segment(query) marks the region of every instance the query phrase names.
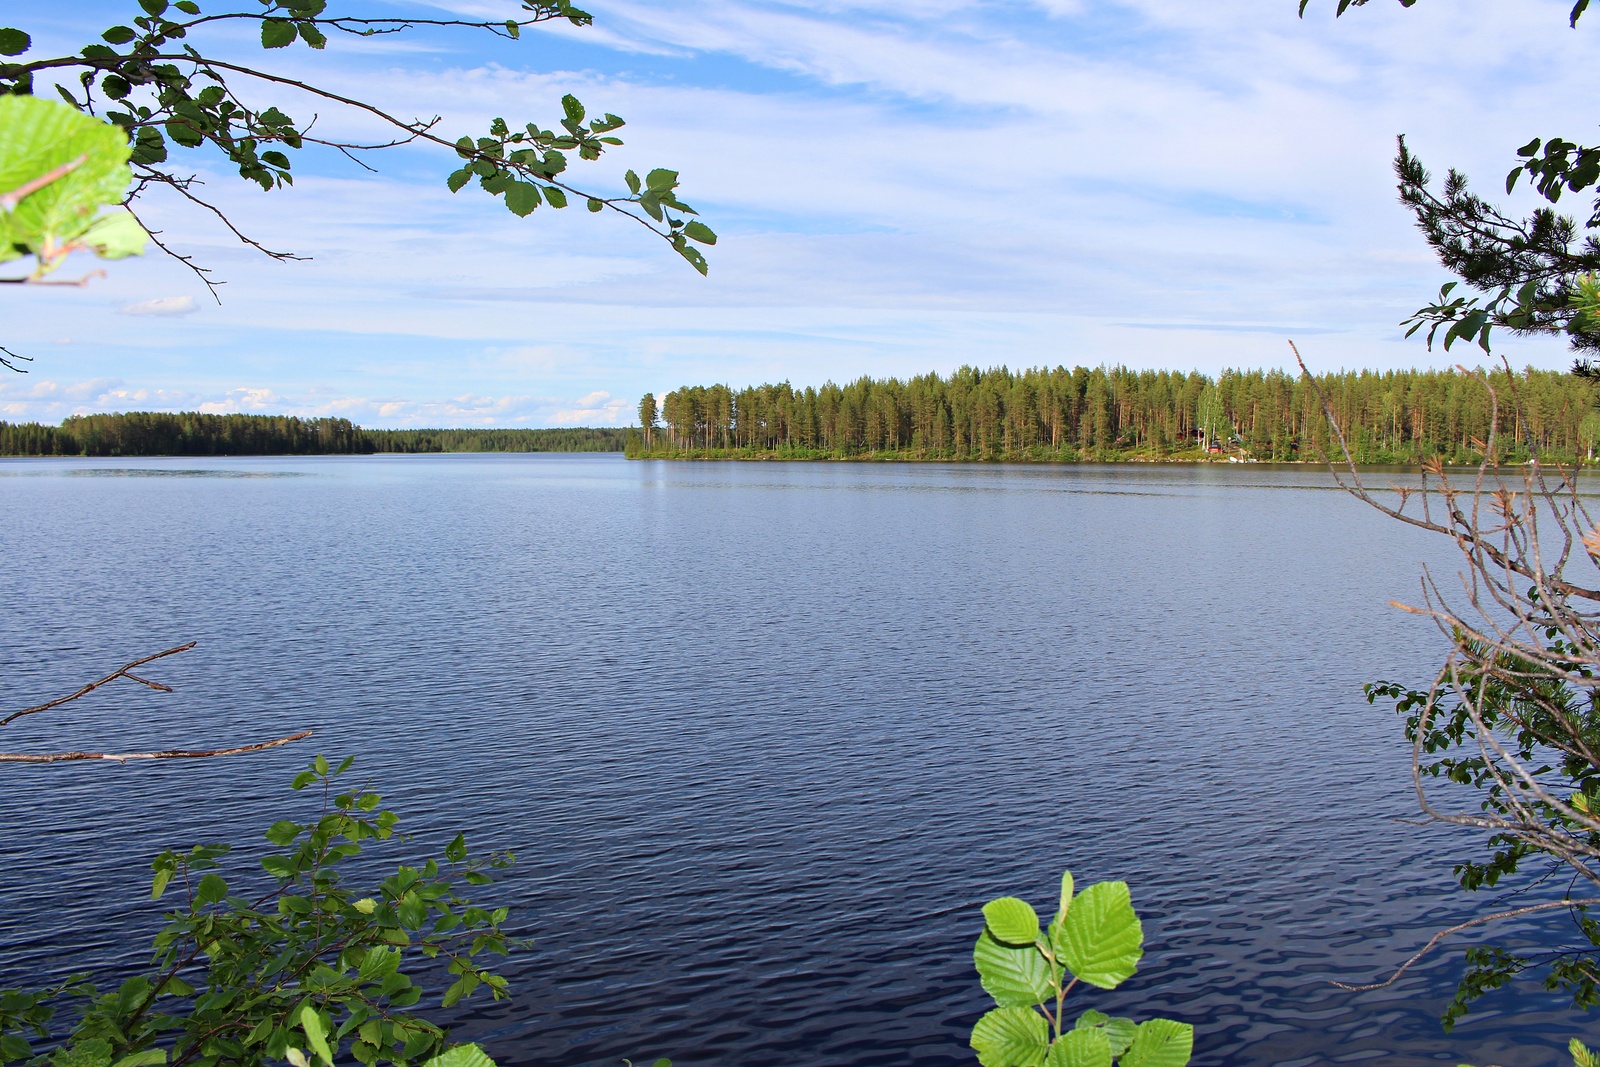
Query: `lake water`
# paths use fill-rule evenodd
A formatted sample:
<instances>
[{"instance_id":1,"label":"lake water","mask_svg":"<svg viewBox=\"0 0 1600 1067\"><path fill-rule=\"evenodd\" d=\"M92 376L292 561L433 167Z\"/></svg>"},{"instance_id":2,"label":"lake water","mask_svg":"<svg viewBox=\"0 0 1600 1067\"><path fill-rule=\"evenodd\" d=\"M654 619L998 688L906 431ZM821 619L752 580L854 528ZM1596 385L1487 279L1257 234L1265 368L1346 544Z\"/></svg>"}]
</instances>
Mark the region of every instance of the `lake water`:
<instances>
[{"instance_id":1,"label":"lake water","mask_svg":"<svg viewBox=\"0 0 1600 1067\"><path fill-rule=\"evenodd\" d=\"M1378 677L1425 682L1443 653L1438 633L1386 604L1414 597L1424 561L1454 573L1450 552L1334 490L1323 472L1250 467L1019 467L625 462L617 456L529 456L0 461L0 520L6 532L0 642L6 708L57 696L131 658L195 638L196 650L150 668L176 695L124 687L4 728L8 749L230 745L314 727L314 741L268 753L186 765L0 768L0 985L35 984L89 961L137 964L155 913L144 899L151 853L201 840L249 841L299 800L286 781L313 753L352 754L422 842L441 843L463 828L476 845L516 850L520 862L489 899L514 905L516 929L538 943L509 964L516 999L459 1010L457 1036L482 1040L504 1067L606 1064L670 1055L676 1064L970 1065L966 1034L987 1003L969 962L984 900L1010 893L1048 905L1060 873L1130 881L1148 938L1140 974L1116 992L1082 997L1077 1006L1180 1018L1197 1026L1196 1065L1551 1063L1581 1021L1536 988L1494 995L1450 1036L1436 1022L1460 969L1458 946L1379 993L1345 994L1327 983L1381 978L1437 929L1489 907L1454 890L1449 866L1479 849L1470 832L1404 824L1415 808L1398 716L1366 705L1359 686Z\"/></svg>"}]
</instances>

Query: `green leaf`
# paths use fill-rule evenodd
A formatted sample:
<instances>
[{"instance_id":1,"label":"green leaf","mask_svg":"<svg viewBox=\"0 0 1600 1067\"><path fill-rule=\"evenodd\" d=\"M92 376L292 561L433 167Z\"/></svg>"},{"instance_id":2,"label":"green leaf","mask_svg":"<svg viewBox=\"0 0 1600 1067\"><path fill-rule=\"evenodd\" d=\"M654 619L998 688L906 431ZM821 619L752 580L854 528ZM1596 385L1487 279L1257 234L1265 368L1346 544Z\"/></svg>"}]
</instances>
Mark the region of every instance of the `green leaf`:
<instances>
[{"instance_id":1,"label":"green leaf","mask_svg":"<svg viewBox=\"0 0 1600 1067\"><path fill-rule=\"evenodd\" d=\"M567 120L574 124L581 123L586 115L585 108L577 98L571 94L565 94L561 101Z\"/></svg>"},{"instance_id":2,"label":"green leaf","mask_svg":"<svg viewBox=\"0 0 1600 1067\"><path fill-rule=\"evenodd\" d=\"M427 1060L423 1067L495 1067L494 1061L476 1044L469 1043L455 1046Z\"/></svg>"},{"instance_id":3,"label":"green leaf","mask_svg":"<svg viewBox=\"0 0 1600 1067\"><path fill-rule=\"evenodd\" d=\"M1007 896L995 899L986 904L982 909L988 931L996 940L1011 945L1033 945L1040 937L1039 919L1033 907L1019 898Z\"/></svg>"},{"instance_id":4,"label":"green leaf","mask_svg":"<svg viewBox=\"0 0 1600 1067\"><path fill-rule=\"evenodd\" d=\"M192 0L177 0L174 6L184 13L191 15L199 15L201 11L199 5Z\"/></svg>"},{"instance_id":5,"label":"green leaf","mask_svg":"<svg viewBox=\"0 0 1600 1067\"><path fill-rule=\"evenodd\" d=\"M301 828L299 824L289 820L280 820L272 825L264 834L265 838L275 846L284 847L291 843L298 835Z\"/></svg>"},{"instance_id":6,"label":"green leaf","mask_svg":"<svg viewBox=\"0 0 1600 1067\"><path fill-rule=\"evenodd\" d=\"M1074 893L1074 881L1070 871L1064 871L1061 881L1058 909L1056 917L1057 921L1063 920L1069 909Z\"/></svg>"},{"instance_id":7,"label":"green leaf","mask_svg":"<svg viewBox=\"0 0 1600 1067\"><path fill-rule=\"evenodd\" d=\"M100 215L91 224L77 242L88 247L98 256L105 259L117 259L143 254L149 235L129 211L119 210Z\"/></svg>"},{"instance_id":8,"label":"green leaf","mask_svg":"<svg viewBox=\"0 0 1600 1067\"><path fill-rule=\"evenodd\" d=\"M31 37L23 31L8 27L0 27L0 55L15 56L25 53L31 46Z\"/></svg>"},{"instance_id":9,"label":"green leaf","mask_svg":"<svg viewBox=\"0 0 1600 1067\"><path fill-rule=\"evenodd\" d=\"M322 50L327 42L325 35L313 24L308 22L298 23L299 37L314 50Z\"/></svg>"},{"instance_id":10,"label":"green leaf","mask_svg":"<svg viewBox=\"0 0 1600 1067\"><path fill-rule=\"evenodd\" d=\"M138 0L140 7L149 15L153 17L159 17L164 14L168 6L167 0Z\"/></svg>"},{"instance_id":11,"label":"green leaf","mask_svg":"<svg viewBox=\"0 0 1600 1067\"><path fill-rule=\"evenodd\" d=\"M135 39L138 34L131 28L120 24L109 28L101 34L102 39L113 45L125 44Z\"/></svg>"},{"instance_id":12,"label":"green leaf","mask_svg":"<svg viewBox=\"0 0 1600 1067\"><path fill-rule=\"evenodd\" d=\"M43 249L47 244L60 248L80 239L95 223L98 208L121 202L133 175L128 165L130 151L124 131L119 127L83 113L61 102L30 96L0 95L0 195L34 185L34 189L0 210L0 262ZM59 262L59 255L51 264L40 263L40 273Z\"/></svg>"},{"instance_id":13,"label":"green leaf","mask_svg":"<svg viewBox=\"0 0 1600 1067\"><path fill-rule=\"evenodd\" d=\"M1075 1029L1098 1028L1106 1034L1114 1056L1121 1056L1131 1044L1138 1026L1133 1020L1125 1018L1112 1018L1099 1011L1090 1010L1084 1012L1074 1024Z\"/></svg>"},{"instance_id":14,"label":"green leaf","mask_svg":"<svg viewBox=\"0 0 1600 1067\"><path fill-rule=\"evenodd\" d=\"M445 856L453 863L460 863L465 861L468 851L464 835L460 833L445 847Z\"/></svg>"},{"instance_id":15,"label":"green leaf","mask_svg":"<svg viewBox=\"0 0 1600 1067\"><path fill-rule=\"evenodd\" d=\"M1000 1007L1024 1007L1041 1003L1052 995L1050 964L1034 945L1019 947L1000 943L986 930L980 935L974 950L974 961L982 986Z\"/></svg>"},{"instance_id":16,"label":"green leaf","mask_svg":"<svg viewBox=\"0 0 1600 1067\"><path fill-rule=\"evenodd\" d=\"M1047 1067L1112 1067L1112 1047L1105 1033L1097 1027L1069 1030L1052 1044L1047 1060Z\"/></svg>"},{"instance_id":17,"label":"green leaf","mask_svg":"<svg viewBox=\"0 0 1600 1067\"><path fill-rule=\"evenodd\" d=\"M187 147L197 147L204 143L204 135L201 130L187 122L177 119L167 120L163 127L167 136L177 144Z\"/></svg>"},{"instance_id":18,"label":"green leaf","mask_svg":"<svg viewBox=\"0 0 1600 1067\"><path fill-rule=\"evenodd\" d=\"M1191 1058L1193 1042L1193 1026L1172 1020L1158 1018L1147 1021L1139 1025L1131 1044L1120 1060L1121 1067L1185 1067Z\"/></svg>"},{"instance_id":19,"label":"green leaf","mask_svg":"<svg viewBox=\"0 0 1600 1067\"><path fill-rule=\"evenodd\" d=\"M312 762L311 767L318 776L326 776L330 774L330 766L325 756L319 753Z\"/></svg>"},{"instance_id":20,"label":"green leaf","mask_svg":"<svg viewBox=\"0 0 1600 1067\"><path fill-rule=\"evenodd\" d=\"M328 1043L326 1027L320 1014L307 1004L300 1012L300 1025L306 1036L308 1044L327 1067L333 1067L333 1055Z\"/></svg>"},{"instance_id":21,"label":"green leaf","mask_svg":"<svg viewBox=\"0 0 1600 1067\"><path fill-rule=\"evenodd\" d=\"M441 1006L445 1008L453 1007L464 997L468 995L481 983L475 974L468 973L460 976L446 991L441 1000Z\"/></svg>"},{"instance_id":22,"label":"green leaf","mask_svg":"<svg viewBox=\"0 0 1600 1067\"><path fill-rule=\"evenodd\" d=\"M407 892L396 907L396 912L405 928L414 930L420 929L426 919L427 907L424 901L414 892Z\"/></svg>"},{"instance_id":23,"label":"green leaf","mask_svg":"<svg viewBox=\"0 0 1600 1067\"><path fill-rule=\"evenodd\" d=\"M1103 989L1113 989L1133 974L1142 955L1142 927L1132 907L1127 883L1119 881L1092 884L1074 899L1064 921L1056 928L1054 948L1058 957L1079 979Z\"/></svg>"},{"instance_id":24,"label":"green leaf","mask_svg":"<svg viewBox=\"0 0 1600 1067\"><path fill-rule=\"evenodd\" d=\"M708 266L704 257L697 249L687 245L682 236L678 235L673 240L673 248L693 266L704 277L708 271Z\"/></svg>"},{"instance_id":25,"label":"green leaf","mask_svg":"<svg viewBox=\"0 0 1600 1067\"><path fill-rule=\"evenodd\" d=\"M89 1039L55 1052L50 1061L52 1067L110 1067L112 1055L112 1048L109 1042L101 1039Z\"/></svg>"},{"instance_id":26,"label":"green leaf","mask_svg":"<svg viewBox=\"0 0 1600 1067\"><path fill-rule=\"evenodd\" d=\"M716 245L718 236L707 226L698 220L692 220L687 223L684 231L686 236L693 240L709 245Z\"/></svg>"},{"instance_id":27,"label":"green leaf","mask_svg":"<svg viewBox=\"0 0 1600 1067\"><path fill-rule=\"evenodd\" d=\"M287 19L267 18L262 21L261 30L261 44L264 49L276 49L288 47L296 38L295 23Z\"/></svg>"},{"instance_id":28,"label":"green leaf","mask_svg":"<svg viewBox=\"0 0 1600 1067\"><path fill-rule=\"evenodd\" d=\"M635 172L631 169L625 172L624 178L631 194L637 195L640 192L641 186L640 180Z\"/></svg>"},{"instance_id":29,"label":"green leaf","mask_svg":"<svg viewBox=\"0 0 1600 1067\"><path fill-rule=\"evenodd\" d=\"M511 182L505 187L504 195L507 208L514 214L520 217L526 217L539 206L541 199L538 186L524 182Z\"/></svg>"},{"instance_id":30,"label":"green leaf","mask_svg":"<svg viewBox=\"0 0 1600 1067\"><path fill-rule=\"evenodd\" d=\"M149 1049L120 1058L112 1063L110 1067L159 1067L167 1063L167 1053L160 1049Z\"/></svg>"},{"instance_id":31,"label":"green leaf","mask_svg":"<svg viewBox=\"0 0 1600 1067\"><path fill-rule=\"evenodd\" d=\"M980 1018L972 1032L970 1043L983 1067L1044 1067L1049 1045L1048 1025L1043 1016L1031 1008L1001 1007L990 1011Z\"/></svg>"},{"instance_id":32,"label":"green leaf","mask_svg":"<svg viewBox=\"0 0 1600 1067\"><path fill-rule=\"evenodd\" d=\"M600 212L604 206L603 202L594 198L589 198L586 203L587 210L592 213Z\"/></svg>"},{"instance_id":33,"label":"green leaf","mask_svg":"<svg viewBox=\"0 0 1600 1067\"><path fill-rule=\"evenodd\" d=\"M675 187L678 181L679 176L678 172L661 168L650 171L645 180L646 189L657 192L665 192Z\"/></svg>"},{"instance_id":34,"label":"green leaf","mask_svg":"<svg viewBox=\"0 0 1600 1067\"><path fill-rule=\"evenodd\" d=\"M227 884L223 878L211 871L202 877L196 889L194 903L197 908L221 901L227 894Z\"/></svg>"},{"instance_id":35,"label":"green leaf","mask_svg":"<svg viewBox=\"0 0 1600 1067\"><path fill-rule=\"evenodd\" d=\"M520 25L514 20L507 20L505 24L505 28L508 35L513 39L520 39Z\"/></svg>"},{"instance_id":36,"label":"green leaf","mask_svg":"<svg viewBox=\"0 0 1600 1067\"><path fill-rule=\"evenodd\" d=\"M459 192L471 179L473 175L469 169L463 168L451 173L447 178L447 185L452 193Z\"/></svg>"},{"instance_id":37,"label":"green leaf","mask_svg":"<svg viewBox=\"0 0 1600 1067\"><path fill-rule=\"evenodd\" d=\"M152 900L158 900L163 894L173 875L173 871L169 869L157 870L153 879L151 892L150 896Z\"/></svg>"},{"instance_id":38,"label":"green leaf","mask_svg":"<svg viewBox=\"0 0 1600 1067\"><path fill-rule=\"evenodd\" d=\"M559 188L552 186L548 186L543 189L546 201L554 208L565 208L568 203L565 192Z\"/></svg>"}]
</instances>

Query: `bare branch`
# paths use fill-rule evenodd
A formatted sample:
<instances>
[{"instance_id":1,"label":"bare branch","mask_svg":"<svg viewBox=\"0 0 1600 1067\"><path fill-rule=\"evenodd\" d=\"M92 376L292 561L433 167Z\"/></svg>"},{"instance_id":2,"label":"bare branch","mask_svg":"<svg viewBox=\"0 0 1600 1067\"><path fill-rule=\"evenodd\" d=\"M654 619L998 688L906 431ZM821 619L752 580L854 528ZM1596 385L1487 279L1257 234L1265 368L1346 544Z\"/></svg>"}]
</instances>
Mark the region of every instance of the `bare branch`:
<instances>
[{"instance_id":1,"label":"bare branch","mask_svg":"<svg viewBox=\"0 0 1600 1067\"><path fill-rule=\"evenodd\" d=\"M211 268L203 267L197 264L192 256L179 253L161 240L161 232L146 226L131 203L132 195L124 205L145 230L152 242L165 254L183 264L205 285L215 301L220 305L219 287L227 282L213 279ZM173 181L172 186L182 191L183 185Z\"/></svg>"},{"instance_id":2,"label":"bare branch","mask_svg":"<svg viewBox=\"0 0 1600 1067\"><path fill-rule=\"evenodd\" d=\"M265 750L277 747L312 736L313 731L305 730L275 740L225 749L195 750L173 750L127 753L106 753L74 752L43 754L20 754L0 753L0 763L19 763L44 764L60 762L98 760L125 763L131 760L157 760L210 758Z\"/></svg>"},{"instance_id":3,"label":"bare branch","mask_svg":"<svg viewBox=\"0 0 1600 1067\"><path fill-rule=\"evenodd\" d=\"M0 213L8 213L15 209L19 202L27 196L71 173L88 160L88 153L83 153L10 191L0 195Z\"/></svg>"},{"instance_id":4,"label":"bare branch","mask_svg":"<svg viewBox=\"0 0 1600 1067\"><path fill-rule=\"evenodd\" d=\"M44 764L61 762L99 760L123 763L133 760L195 759L231 755L270 749L312 736L310 729L272 740L227 748L199 750L169 750L122 753L108 753L80 751L36 754L0 752L0 763ZM119 679L124 679L160 692L173 692L171 686L133 673L135 668L193 649L197 642L191 642L137 659L63 697L17 711L0 719L0 727L22 718L51 710L77 700Z\"/></svg>"},{"instance_id":5,"label":"bare branch","mask_svg":"<svg viewBox=\"0 0 1600 1067\"><path fill-rule=\"evenodd\" d=\"M1383 982L1355 985L1334 981L1329 982L1334 986L1351 992L1361 992L1384 988L1394 983L1413 965L1425 956L1445 937L1476 926L1528 914L1560 908L1574 908L1600 904L1600 897L1578 900L1566 899L1513 909L1479 917L1446 929L1436 934L1416 953L1402 964Z\"/></svg>"},{"instance_id":6,"label":"bare branch","mask_svg":"<svg viewBox=\"0 0 1600 1067\"><path fill-rule=\"evenodd\" d=\"M163 692L173 692L170 686L131 675L130 671L145 664L187 651L195 647L197 642L191 642L137 659L95 681L88 683L69 695L15 712L0 719L0 727L23 717L44 712L76 700L120 678L126 678Z\"/></svg>"}]
</instances>

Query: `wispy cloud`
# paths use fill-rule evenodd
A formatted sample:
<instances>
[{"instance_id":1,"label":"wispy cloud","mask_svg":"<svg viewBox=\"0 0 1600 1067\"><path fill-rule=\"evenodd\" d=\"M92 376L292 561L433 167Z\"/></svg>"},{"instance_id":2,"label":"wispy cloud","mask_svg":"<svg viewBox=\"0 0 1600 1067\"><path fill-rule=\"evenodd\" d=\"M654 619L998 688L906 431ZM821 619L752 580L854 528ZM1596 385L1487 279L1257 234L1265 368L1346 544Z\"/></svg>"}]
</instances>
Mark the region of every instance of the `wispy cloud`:
<instances>
[{"instance_id":1,"label":"wispy cloud","mask_svg":"<svg viewBox=\"0 0 1600 1067\"><path fill-rule=\"evenodd\" d=\"M148 299L124 305L118 309L119 314L136 315L174 316L190 314L197 310L196 300L191 294Z\"/></svg>"},{"instance_id":2,"label":"wispy cloud","mask_svg":"<svg viewBox=\"0 0 1600 1067\"><path fill-rule=\"evenodd\" d=\"M1452 358L1400 340L1399 322L1445 280L1395 200L1388 161L1401 131L1436 169L1460 164L1491 192L1513 148L1535 134L1583 131L1596 78L1589 39L1567 29L1561 0L1367 6L1334 22L1328 0L1295 19L1295 0L1128 0L997 5L971 0L596 0L597 30L542 32L521 43L425 36L375 54L341 40L336 64L300 48L279 56L291 72L426 118L450 136L479 130L494 116L552 122L562 92L627 117L626 146L597 165L573 164L574 180L616 192L622 167L681 169L685 195L723 235L703 280L642 228L572 210L516 219L478 189L444 190L451 153L419 148L380 158L376 177L334 159L300 159L295 188L267 194L201 165L204 187L245 231L314 259L289 265L265 261L174 199L147 204L150 221L229 281L219 309L177 264L152 256L116 264L107 282L73 293L0 294L8 348L27 347L41 378L121 381L102 398L184 396L228 410L326 411L417 425L608 421L641 392L698 380L806 382L979 364L1107 362L1203 369L1287 362L1283 335L1316 336L1305 350L1314 367L1450 364ZM1507 340L1514 361L1564 366L1560 343ZM0 391L7 412L56 412L65 399ZM376 134L369 121L325 113L318 128L341 137ZM453 0L428 6L477 15L499 9L486 0ZM46 0L12 0L23 13L52 10ZM70 320L75 344L46 349ZM327 110L292 100L291 113Z\"/></svg>"}]
</instances>

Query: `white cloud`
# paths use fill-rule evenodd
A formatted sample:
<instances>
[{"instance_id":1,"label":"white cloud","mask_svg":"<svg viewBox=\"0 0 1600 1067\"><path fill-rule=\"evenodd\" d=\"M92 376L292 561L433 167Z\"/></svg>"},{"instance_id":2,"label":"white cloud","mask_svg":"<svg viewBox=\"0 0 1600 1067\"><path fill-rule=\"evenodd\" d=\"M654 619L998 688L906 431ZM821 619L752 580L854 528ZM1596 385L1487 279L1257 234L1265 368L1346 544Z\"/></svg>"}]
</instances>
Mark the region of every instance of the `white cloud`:
<instances>
[{"instance_id":1,"label":"white cloud","mask_svg":"<svg viewBox=\"0 0 1600 1067\"><path fill-rule=\"evenodd\" d=\"M190 295L181 295L149 299L124 305L118 309L119 313L129 315L180 316L195 312L198 308L194 297Z\"/></svg>"},{"instance_id":2,"label":"white cloud","mask_svg":"<svg viewBox=\"0 0 1600 1067\"><path fill-rule=\"evenodd\" d=\"M615 189L621 168L670 165L683 171L684 195L722 235L703 280L641 228L570 209L517 220L479 190L444 191L449 152L412 150L378 159L379 177L305 160L294 188L267 194L202 166L203 189L248 233L314 258L310 263L269 263L176 201L149 200L151 222L227 280L223 306L185 319L208 296L181 267L154 255L113 265L110 279L73 293L0 294L7 346L34 345L35 371L56 380L125 382L98 394L109 404L162 395L226 410L292 410L416 424L610 420L642 391L697 381L823 380L997 363L1114 362L1180 368L1286 364L1291 330L1315 366L1449 365L1459 358L1400 341L1399 321L1446 280L1395 200L1388 160L1400 131L1437 170L1459 163L1490 193L1529 136L1586 130L1600 70L1559 0L1367 6L1334 22L1328 0L1297 21L1294 0L1043 0L1014 6L962 1L599 0L594 13L609 39L578 30L539 35L538 50L364 52L342 40L337 64L301 49L280 59L331 88L384 102L395 114L441 115L445 135L482 128L492 116L549 119L563 91L629 118L625 146L599 165L573 163L574 181ZM1512 360L1564 366L1560 343L1511 341ZM307 105L329 135L372 135L369 123ZM0 392L0 403L49 406L67 401ZM69 320L76 344L41 352ZM487 0L454 0L434 7L487 12ZM113 312L146 314L136 327Z\"/></svg>"}]
</instances>

